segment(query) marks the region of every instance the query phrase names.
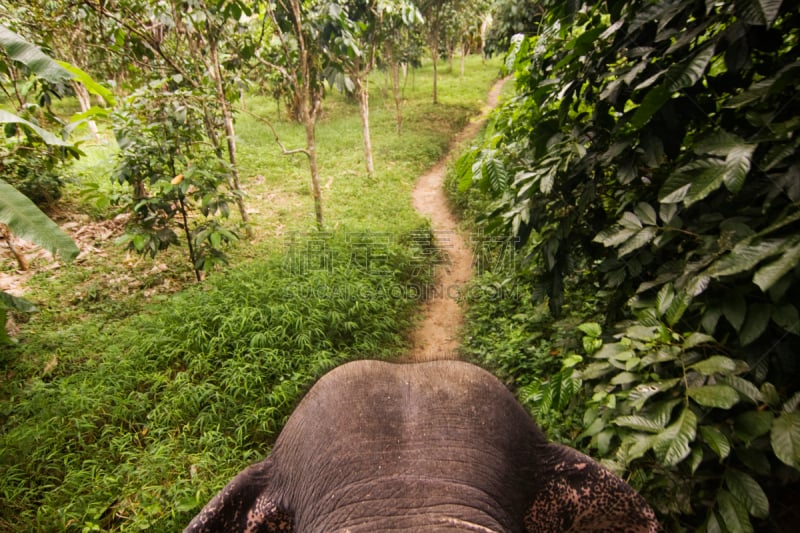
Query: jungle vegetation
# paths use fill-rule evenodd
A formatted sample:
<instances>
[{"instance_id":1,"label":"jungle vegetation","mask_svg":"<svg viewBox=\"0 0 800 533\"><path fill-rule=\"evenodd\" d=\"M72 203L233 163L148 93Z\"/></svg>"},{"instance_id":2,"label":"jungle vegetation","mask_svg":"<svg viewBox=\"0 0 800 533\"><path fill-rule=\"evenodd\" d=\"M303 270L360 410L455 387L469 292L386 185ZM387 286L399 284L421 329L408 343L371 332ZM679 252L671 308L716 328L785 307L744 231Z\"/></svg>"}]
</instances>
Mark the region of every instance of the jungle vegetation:
<instances>
[{"instance_id":1,"label":"jungle vegetation","mask_svg":"<svg viewBox=\"0 0 800 533\"><path fill-rule=\"evenodd\" d=\"M648 499L669 531L789 531L795 526L800 462L800 196L799 153L800 10L794 1L621 0L604 2L537 2L545 10L534 30L512 37L504 68L515 77L516 91L494 115L481 143L467 152L453 171L449 187L454 200L475 226L503 243L480 256L481 272L470 295L464 350L516 385L521 398L552 437L580 447L622 475Z\"/></svg>"}]
</instances>

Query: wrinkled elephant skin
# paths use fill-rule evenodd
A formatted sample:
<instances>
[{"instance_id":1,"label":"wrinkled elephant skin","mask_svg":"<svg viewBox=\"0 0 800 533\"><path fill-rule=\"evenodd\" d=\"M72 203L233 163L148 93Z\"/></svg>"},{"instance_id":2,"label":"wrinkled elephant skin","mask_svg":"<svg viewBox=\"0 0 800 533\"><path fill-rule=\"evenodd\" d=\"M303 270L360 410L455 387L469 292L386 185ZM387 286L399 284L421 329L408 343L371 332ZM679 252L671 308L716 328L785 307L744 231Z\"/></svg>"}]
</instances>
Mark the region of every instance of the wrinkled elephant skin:
<instances>
[{"instance_id":1,"label":"wrinkled elephant skin","mask_svg":"<svg viewBox=\"0 0 800 533\"><path fill-rule=\"evenodd\" d=\"M239 473L193 520L186 531L269 531L327 532L432 531L523 532L654 532L660 530L652 511L633 489L593 460L568 447L548 443L536 425L503 384L486 371L464 362L442 361L404 365L373 361L360 361L341 366L324 376L307 394L285 426L269 457Z\"/></svg>"}]
</instances>

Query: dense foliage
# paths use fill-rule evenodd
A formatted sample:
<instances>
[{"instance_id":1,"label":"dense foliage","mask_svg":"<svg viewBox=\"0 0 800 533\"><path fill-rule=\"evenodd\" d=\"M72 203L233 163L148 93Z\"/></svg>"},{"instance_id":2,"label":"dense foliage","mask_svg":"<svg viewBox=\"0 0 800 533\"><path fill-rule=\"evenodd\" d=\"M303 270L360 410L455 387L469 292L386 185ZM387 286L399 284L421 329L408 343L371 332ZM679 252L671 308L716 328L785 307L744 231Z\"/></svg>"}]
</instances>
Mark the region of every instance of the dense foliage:
<instances>
[{"instance_id":1,"label":"dense foliage","mask_svg":"<svg viewBox=\"0 0 800 533\"><path fill-rule=\"evenodd\" d=\"M797 2L745 0L728 2L620 0L572 9L564 3L551 4L538 36L514 38L506 66L516 74L517 95L498 113L483 145L469 152L458 165L462 201L481 211L483 228L519 241L521 259L515 272L486 274L473 301L469 349L517 380L523 398L554 435L582 446L628 476L658 510L667 528L712 531L750 531L778 525L800 475L800 358L800 320L797 304L800 299L800 196L798 168L800 17ZM498 361L494 347L505 342L492 331L499 322L524 343ZM495 300L496 286L512 287L518 300Z\"/></svg>"},{"instance_id":2,"label":"dense foliage","mask_svg":"<svg viewBox=\"0 0 800 533\"><path fill-rule=\"evenodd\" d=\"M123 239L135 251L152 256L181 240L175 228L180 231L187 246L190 263L200 281L200 273L226 261L223 247L237 238L236 234L220 222L227 217L239 191L231 187L229 164L215 156L213 148L204 132L205 109L215 104L208 96L191 90L177 88L171 79L156 81L136 91L126 99L114 115L115 132L119 149L114 177L120 184L130 185L131 190L126 207L135 215L136 223Z\"/></svg>"},{"instance_id":3,"label":"dense foliage","mask_svg":"<svg viewBox=\"0 0 800 533\"><path fill-rule=\"evenodd\" d=\"M180 530L213 494L244 466L262 458L304 390L325 371L354 357L384 357L394 353L403 341L402 332L411 322L420 284L428 283L431 233L423 228L392 243L312 233L293 240L287 254L245 266L150 308L133 320L93 332L107 348L100 358L78 342L78 331L63 331L51 341L53 350L68 351L83 364L65 365L19 386L13 398L2 404L0 444L0 530L88 530L129 529Z\"/></svg>"}]
</instances>

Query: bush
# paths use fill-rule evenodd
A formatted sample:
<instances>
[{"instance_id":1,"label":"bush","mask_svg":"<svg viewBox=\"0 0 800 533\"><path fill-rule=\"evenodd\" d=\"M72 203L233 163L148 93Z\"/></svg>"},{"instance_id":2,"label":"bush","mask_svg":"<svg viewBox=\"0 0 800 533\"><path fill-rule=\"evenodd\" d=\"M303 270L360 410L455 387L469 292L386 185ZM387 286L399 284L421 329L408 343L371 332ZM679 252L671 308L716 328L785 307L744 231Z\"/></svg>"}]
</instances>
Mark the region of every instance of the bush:
<instances>
[{"instance_id":1,"label":"bush","mask_svg":"<svg viewBox=\"0 0 800 533\"><path fill-rule=\"evenodd\" d=\"M518 331L540 331L545 343L568 346L556 370L546 349L519 349L502 363L522 386L520 394L551 434L582 446L628 477L646 495L670 530L746 531L778 526L783 491L800 478L799 351L798 193L796 175L797 99L799 38L797 2L652 2L625 0L570 9L565 3L551 3L539 36L515 38L506 64L517 78L517 96L495 115L493 128L482 145L468 152L457 166L459 187L479 213L485 230L519 241L525 259L507 284L521 284L536 302L548 303L551 317L530 322L529 302L505 311ZM479 347L484 354L508 349L499 338L494 347ZM488 307L471 311L484 318L495 312Z\"/></svg>"}]
</instances>

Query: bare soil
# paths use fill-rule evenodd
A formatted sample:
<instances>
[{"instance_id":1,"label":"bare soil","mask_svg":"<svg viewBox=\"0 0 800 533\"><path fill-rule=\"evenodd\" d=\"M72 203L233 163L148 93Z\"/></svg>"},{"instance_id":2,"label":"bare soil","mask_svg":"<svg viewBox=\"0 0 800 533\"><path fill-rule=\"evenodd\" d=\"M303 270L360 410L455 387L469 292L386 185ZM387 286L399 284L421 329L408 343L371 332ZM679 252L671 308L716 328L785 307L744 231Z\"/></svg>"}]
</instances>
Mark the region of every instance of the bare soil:
<instances>
[{"instance_id":1,"label":"bare soil","mask_svg":"<svg viewBox=\"0 0 800 533\"><path fill-rule=\"evenodd\" d=\"M444 181L448 164L461 148L464 142L470 140L476 136L491 110L497 105L502 88L507 79L503 79L496 82L490 90L485 108L452 141L448 154L418 180L412 194L414 208L430 219L437 245L445 260L437 268L435 285L424 305L423 319L410 336L411 350L403 359L415 362L459 358L459 334L463 319L462 303L460 298L473 274L473 254L467 238L462 232L448 202L444 188Z\"/></svg>"}]
</instances>

